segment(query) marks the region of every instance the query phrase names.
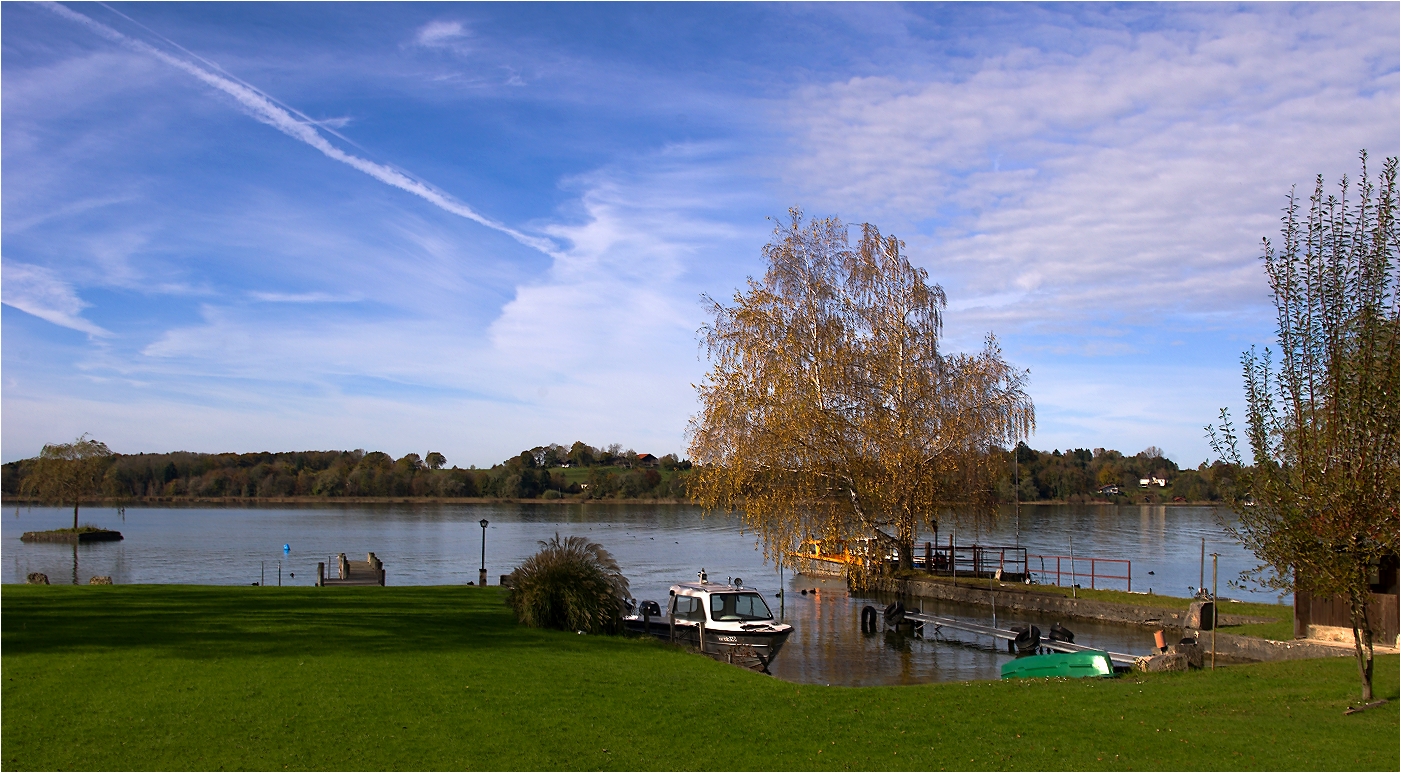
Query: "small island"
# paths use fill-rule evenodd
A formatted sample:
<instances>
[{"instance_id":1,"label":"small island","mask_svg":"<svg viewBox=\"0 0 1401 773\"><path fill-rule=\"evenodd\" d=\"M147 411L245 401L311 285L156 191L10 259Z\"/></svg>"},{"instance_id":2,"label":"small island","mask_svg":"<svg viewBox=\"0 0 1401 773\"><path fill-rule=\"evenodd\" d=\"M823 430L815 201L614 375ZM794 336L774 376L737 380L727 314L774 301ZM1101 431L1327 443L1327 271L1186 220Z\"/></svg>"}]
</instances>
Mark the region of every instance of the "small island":
<instances>
[{"instance_id":1,"label":"small island","mask_svg":"<svg viewBox=\"0 0 1401 773\"><path fill-rule=\"evenodd\" d=\"M24 532L20 539L24 542L47 542L71 544L94 542L119 541L123 539L123 535L117 531L105 529L89 525L85 525L78 528L69 528L40 531Z\"/></svg>"}]
</instances>

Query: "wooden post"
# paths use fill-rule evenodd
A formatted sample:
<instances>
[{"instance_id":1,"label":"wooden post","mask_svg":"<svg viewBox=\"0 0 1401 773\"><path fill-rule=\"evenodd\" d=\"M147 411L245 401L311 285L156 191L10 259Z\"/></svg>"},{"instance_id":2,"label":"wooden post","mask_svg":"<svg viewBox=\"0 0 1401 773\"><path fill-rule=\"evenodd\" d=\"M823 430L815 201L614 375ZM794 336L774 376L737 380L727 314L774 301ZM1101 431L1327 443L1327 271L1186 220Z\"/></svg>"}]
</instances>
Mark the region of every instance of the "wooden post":
<instances>
[{"instance_id":1,"label":"wooden post","mask_svg":"<svg viewBox=\"0 0 1401 773\"><path fill-rule=\"evenodd\" d=\"M934 570L932 546L932 542L925 542L925 569L932 574Z\"/></svg>"},{"instance_id":2,"label":"wooden post","mask_svg":"<svg viewBox=\"0 0 1401 773\"><path fill-rule=\"evenodd\" d=\"M1213 577L1212 600L1212 641L1211 668L1214 672L1216 656L1216 650L1217 606L1218 602L1217 595L1217 576L1218 554L1213 552Z\"/></svg>"},{"instance_id":3,"label":"wooden post","mask_svg":"<svg viewBox=\"0 0 1401 773\"><path fill-rule=\"evenodd\" d=\"M317 567L317 587L321 587L324 586L325 576L325 562L318 562Z\"/></svg>"}]
</instances>

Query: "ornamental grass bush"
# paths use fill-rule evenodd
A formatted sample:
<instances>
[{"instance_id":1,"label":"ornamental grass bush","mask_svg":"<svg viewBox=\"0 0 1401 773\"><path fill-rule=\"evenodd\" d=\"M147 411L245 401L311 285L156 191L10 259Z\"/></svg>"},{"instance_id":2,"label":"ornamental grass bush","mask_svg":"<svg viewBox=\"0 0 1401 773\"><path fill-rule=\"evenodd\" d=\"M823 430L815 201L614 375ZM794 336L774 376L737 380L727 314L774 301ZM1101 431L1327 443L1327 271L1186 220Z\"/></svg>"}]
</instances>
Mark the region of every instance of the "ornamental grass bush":
<instances>
[{"instance_id":1,"label":"ornamental grass bush","mask_svg":"<svg viewBox=\"0 0 1401 773\"><path fill-rule=\"evenodd\" d=\"M552 539L539 541L540 551L525 560L510 575L510 588L506 602L514 611L520 623L532 627L584 632L594 634L619 632L622 627L622 616L629 593L629 585L615 559L600 545L580 536L561 538L558 533Z\"/></svg>"}]
</instances>

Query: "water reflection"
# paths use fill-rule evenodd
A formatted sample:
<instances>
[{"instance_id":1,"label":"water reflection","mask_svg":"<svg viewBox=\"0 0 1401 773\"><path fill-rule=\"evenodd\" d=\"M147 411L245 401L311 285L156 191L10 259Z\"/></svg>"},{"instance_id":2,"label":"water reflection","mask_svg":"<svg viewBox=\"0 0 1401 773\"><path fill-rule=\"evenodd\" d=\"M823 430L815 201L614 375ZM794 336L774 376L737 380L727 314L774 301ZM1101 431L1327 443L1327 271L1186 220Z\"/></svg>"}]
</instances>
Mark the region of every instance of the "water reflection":
<instances>
[{"instance_id":1,"label":"water reflection","mask_svg":"<svg viewBox=\"0 0 1401 773\"><path fill-rule=\"evenodd\" d=\"M868 603L880 608L891 599L852 597L841 581L786 574L781 601L779 575L734 518L701 515L698 509L683 506L531 505L333 505L329 506L128 508L124 522L115 510L87 509L83 521L124 532L124 542L75 545L19 542L22 531L62 527L72 516L52 507L21 509L3 519L3 582L22 583L29 572L45 572L53 582L85 582L93 575L111 575L117 584L166 583L246 585L258 581L263 565L272 583L280 566L284 585L311 585L318 563L341 551L357 558L372 550L384 563L390 585L461 584L476 580L481 548L480 518L487 518L486 559L491 584L537 549L537 541L555 534L579 534L603 544L621 563L637 598L665 601L670 584L693 579L703 566L716 581L738 576L762 592L796 629L772 670L781 678L808 683L863 685L996 678L1008 654L994 642L948 631L947 642L860 634L859 611ZM1132 560L1134 590L1154 589L1182 597L1197 581L1201 538L1221 556L1221 577L1229 577L1252 564L1250 556L1224 534L1211 507L1022 507L1019 520L1011 513L990 528L960 530L960 544L973 537L986 544L1022 544L1034 553L1065 554L1073 538L1076 555ZM1120 652L1143 653L1152 642L1141 630L1074 622L1077 640ZM992 610L922 599L906 605L953 617L989 623ZM1054 620L1015 620L999 617L1001 626L1031 621L1046 631Z\"/></svg>"}]
</instances>

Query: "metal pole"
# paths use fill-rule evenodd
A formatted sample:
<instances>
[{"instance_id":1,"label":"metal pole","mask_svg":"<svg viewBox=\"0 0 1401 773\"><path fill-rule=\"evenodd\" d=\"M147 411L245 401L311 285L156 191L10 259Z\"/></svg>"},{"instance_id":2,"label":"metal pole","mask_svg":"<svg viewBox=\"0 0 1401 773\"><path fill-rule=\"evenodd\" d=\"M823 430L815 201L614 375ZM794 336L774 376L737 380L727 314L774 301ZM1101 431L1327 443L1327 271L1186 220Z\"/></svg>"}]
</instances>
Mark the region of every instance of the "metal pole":
<instances>
[{"instance_id":1,"label":"metal pole","mask_svg":"<svg viewBox=\"0 0 1401 773\"><path fill-rule=\"evenodd\" d=\"M784 583L783 564L783 556L780 552L779 559L780 589L780 620L783 621L785 617L786 588Z\"/></svg>"},{"instance_id":2,"label":"metal pole","mask_svg":"<svg viewBox=\"0 0 1401 773\"><path fill-rule=\"evenodd\" d=\"M265 586L265 560L260 563L260 581L259 583L260 587Z\"/></svg>"},{"instance_id":3,"label":"metal pole","mask_svg":"<svg viewBox=\"0 0 1401 773\"><path fill-rule=\"evenodd\" d=\"M950 538L950 565L951 565L953 585L956 587L957 583L956 578L956 526L951 529Z\"/></svg>"},{"instance_id":4,"label":"metal pole","mask_svg":"<svg viewBox=\"0 0 1401 773\"><path fill-rule=\"evenodd\" d=\"M1216 633L1218 617L1217 608L1217 579L1218 557L1218 553L1213 553L1213 574L1212 607L1213 612L1212 619L1212 640L1211 669L1214 670L1216 658Z\"/></svg>"},{"instance_id":5,"label":"metal pole","mask_svg":"<svg viewBox=\"0 0 1401 773\"><path fill-rule=\"evenodd\" d=\"M486 530L489 523L487 519L482 519L479 523L482 529L481 566L479 573L479 586L487 586L487 575L485 567L485 540Z\"/></svg>"},{"instance_id":6,"label":"metal pole","mask_svg":"<svg viewBox=\"0 0 1401 773\"><path fill-rule=\"evenodd\" d=\"M278 563L278 587L282 587L282 563L280 560Z\"/></svg>"},{"instance_id":7,"label":"metal pole","mask_svg":"<svg viewBox=\"0 0 1401 773\"><path fill-rule=\"evenodd\" d=\"M1071 567L1072 581L1072 597L1078 599L1078 589L1076 586L1076 575L1075 562L1073 550L1073 532L1069 537Z\"/></svg>"},{"instance_id":8,"label":"metal pole","mask_svg":"<svg viewBox=\"0 0 1401 773\"><path fill-rule=\"evenodd\" d=\"M1204 586L1204 566L1205 554L1205 540L1203 536L1201 539L1201 556L1199 570L1199 584L1197 588L1197 593L1199 597Z\"/></svg>"}]
</instances>

